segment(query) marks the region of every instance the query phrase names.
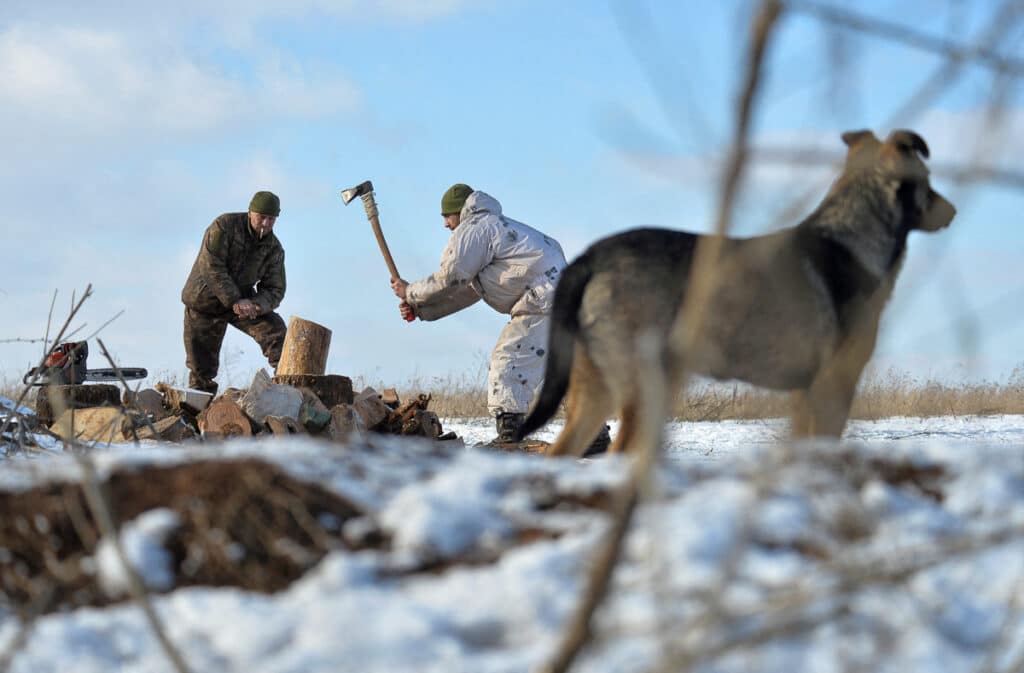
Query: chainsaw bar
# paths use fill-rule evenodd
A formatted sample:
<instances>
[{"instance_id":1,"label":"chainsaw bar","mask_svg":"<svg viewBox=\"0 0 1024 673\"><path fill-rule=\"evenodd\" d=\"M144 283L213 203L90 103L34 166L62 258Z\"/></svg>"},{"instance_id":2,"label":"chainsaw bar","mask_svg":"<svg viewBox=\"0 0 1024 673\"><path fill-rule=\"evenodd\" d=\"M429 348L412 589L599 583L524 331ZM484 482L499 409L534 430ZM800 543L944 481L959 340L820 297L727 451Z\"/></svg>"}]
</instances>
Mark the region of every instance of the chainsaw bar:
<instances>
[{"instance_id":1,"label":"chainsaw bar","mask_svg":"<svg viewBox=\"0 0 1024 673\"><path fill-rule=\"evenodd\" d=\"M27 373L23 379L23 384L36 386L77 384L82 382L82 376L68 377L66 370L58 368L48 368L38 374L34 382L32 378L36 375L36 367ZM84 376L84 381L96 381L115 382L119 381L118 370L111 368L85 369ZM124 380L133 380L144 379L149 375L147 369L143 368L124 367L119 369L121 376Z\"/></svg>"}]
</instances>

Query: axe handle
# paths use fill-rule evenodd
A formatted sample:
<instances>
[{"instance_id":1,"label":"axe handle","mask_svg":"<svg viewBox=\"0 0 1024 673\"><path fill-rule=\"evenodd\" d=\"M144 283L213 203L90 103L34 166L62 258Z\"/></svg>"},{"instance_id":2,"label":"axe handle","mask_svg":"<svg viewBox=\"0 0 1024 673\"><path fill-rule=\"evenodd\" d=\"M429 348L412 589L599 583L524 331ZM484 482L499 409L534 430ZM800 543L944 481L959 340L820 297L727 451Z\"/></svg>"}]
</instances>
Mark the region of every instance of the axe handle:
<instances>
[{"instance_id":1,"label":"axe handle","mask_svg":"<svg viewBox=\"0 0 1024 673\"><path fill-rule=\"evenodd\" d=\"M392 278L397 279L402 277L399 274L382 231L378 218L376 215L368 217L379 246L389 270Z\"/></svg>"},{"instance_id":2,"label":"axe handle","mask_svg":"<svg viewBox=\"0 0 1024 673\"><path fill-rule=\"evenodd\" d=\"M386 241L383 234L378 215L378 211L373 191L369 191L361 195L366 213L392 278L397 279L401 278L398 272Z\"/></svg>"}]
</instances>

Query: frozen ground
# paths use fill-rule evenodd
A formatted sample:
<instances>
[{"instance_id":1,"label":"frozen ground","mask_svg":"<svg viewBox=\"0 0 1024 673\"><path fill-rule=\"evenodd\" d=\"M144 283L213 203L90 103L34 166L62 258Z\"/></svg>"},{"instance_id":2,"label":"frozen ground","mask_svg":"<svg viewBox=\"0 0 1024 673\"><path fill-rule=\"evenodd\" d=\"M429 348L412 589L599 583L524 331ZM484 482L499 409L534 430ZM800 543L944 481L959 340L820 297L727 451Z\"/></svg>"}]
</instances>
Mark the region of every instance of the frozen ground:
<instances>
[{"instance_id":1,"label":"frozen ground","mask_svg":"<svg viewBox=\"0 0 1024 673\"><path fill-rule=\"evenodd\" d=\"M779 422L673 424L653 497L639 510L609 597L596 619L594 640L572 670L600 673L691 669L701 671L888 671L899 672L1020 671L1024 660L1024 416L854 421L842 443L778 448L786 426ZM607 515L593 508L539 506L551 493L581 497L608 491L622 477L622 459L554 460L467 448L440 454L423 445L385 438L370 446L336 447L299 439L238 443L196 451L155 447L102 451L96 461L102 473L123 465L242 455L263 457L368 507L393 540L390 551L332 552L303 578L275 596L225 588L181 588L153 598L162 623L193 671L513 673L538 667L556 646L556 634L573 609L589 553L606 527ZM8 668L23 672L173 671L137 606L125 604L100 609L86 608L41 617ZM121 537L144 577L158 590L167 580L166 555L160 552L160 538L176 521L166 510L153 510L124 525ZM0 465L0 488L11 490L78 474L73 460L59 456L11 459ZM498 551L495 561L471 564L455 562L434 573L401 573L424 558L461 560L483 550ZM483 420L443 422L473 444L493 437L493 424ZM100 578L115 584L123 579L118 560L101 544L96 561ZM19 632L19 621L9 615L0 622L0 662ZM550 532L525 544L508 542L526 527Z\"/></svg>"}]
</instances>

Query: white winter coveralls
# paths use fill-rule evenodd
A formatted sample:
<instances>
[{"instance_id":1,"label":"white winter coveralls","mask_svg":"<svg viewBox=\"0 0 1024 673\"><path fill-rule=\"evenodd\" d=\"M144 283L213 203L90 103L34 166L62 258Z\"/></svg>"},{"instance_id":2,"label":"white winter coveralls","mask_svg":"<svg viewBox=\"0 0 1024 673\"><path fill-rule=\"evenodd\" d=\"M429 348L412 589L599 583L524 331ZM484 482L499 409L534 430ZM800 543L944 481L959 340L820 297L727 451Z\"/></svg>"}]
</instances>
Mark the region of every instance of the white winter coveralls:
<instances>
[{"instance_id":1,"label":"white winter coveralls","mask_svg":"<svg viewBox=\"0 0 1024 673\"><path fill-rule=\"evenodd\" d=\"M482 299L498 312L511 315L511 319L502 332L491 356L488 377L488 409L493 416L502 412L525 413L542 382L549 329L549 316L558 279L566 264L562 249L557 241L524 224L503 216L500 202L484 192L475 191L468 198L460 214L460 223L453 232L442 254L438 271L408 286L406 299L420 319L430 321L449 315Z\"/></svg>"}]
</instances>

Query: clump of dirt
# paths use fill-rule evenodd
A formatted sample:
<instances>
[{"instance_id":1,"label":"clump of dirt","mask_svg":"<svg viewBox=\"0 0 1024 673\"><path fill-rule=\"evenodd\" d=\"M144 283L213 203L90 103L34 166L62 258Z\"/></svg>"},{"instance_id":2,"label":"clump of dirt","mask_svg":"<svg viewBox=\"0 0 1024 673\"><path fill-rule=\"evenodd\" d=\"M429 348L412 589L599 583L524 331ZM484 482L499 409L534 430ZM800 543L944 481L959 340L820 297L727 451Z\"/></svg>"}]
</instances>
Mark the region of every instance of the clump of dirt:
<instances>
[{"instance_id":1,"label":"clump of dirt","mask_svg":"<svg viewBox=\"0 0 1024 673\"><path fill-rule=\"evenodd\" d=\"M191 585L234 586L252 591L273 592L286 587L319 561L332 548L354 548L341 537L344 522L363 513L352 502L317 485L297 480L276 466L257 460L209 460L171 466L153 466L115 471L102 486L117 521L126 522L153 508L168 508L177 514L182 524L165 539L165 547L173 558L174 588ZM79 483L53 483L26 491L0 494L0 589L14 608L23 608L42 595L50 599L35 608L43 612L84 605L101 606L124 598L106 596L96 580L94 556L101 536ZM379 536L363 544L387 544Z\"/></svg>"}]
</instances>

